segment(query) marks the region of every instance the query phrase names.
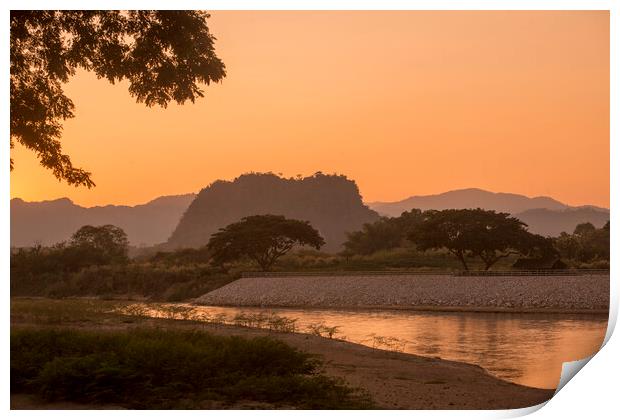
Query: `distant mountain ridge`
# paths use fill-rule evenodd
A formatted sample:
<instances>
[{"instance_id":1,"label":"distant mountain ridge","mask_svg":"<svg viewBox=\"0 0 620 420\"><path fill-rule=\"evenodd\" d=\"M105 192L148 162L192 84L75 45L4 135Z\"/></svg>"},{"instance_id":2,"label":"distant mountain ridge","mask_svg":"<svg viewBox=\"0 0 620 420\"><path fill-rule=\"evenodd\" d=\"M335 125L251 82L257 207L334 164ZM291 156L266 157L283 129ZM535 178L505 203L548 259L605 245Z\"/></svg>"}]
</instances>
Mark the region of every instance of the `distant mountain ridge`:
<instances>
[{"instance_id":1,"label":"distant mountain ridge","mask_svg":"<svg viewBox=\"0 0 620 420\"><path fill-rule=\"evenodd\" d=\"M570 207L550 197L541 196L532 198L522 195L510 193L496 193L476 188L468 188L430 195L412 196L406 199L395 202L376 202L368 203L369 207L382 214L390 216L399 216L402 212L415 208L426 210L432 209L439 210L458 208L481 208L514 214L527 210L537 208L544 208L552 210L563 210Z\"/></svg>"},{"instance_id":2,"label":"distant mountain ridge","mask_svg":"<svg viewBox=\"0 0 620 420\"><path fill-rule=\"evenodd\" d=\"M510 193L496 193L476 188L449 191L444 193L424 196L413 196L397 202L375 202L367 203L368 206L382 215L395 217L413 208L424 210L434 209L439 210L458 208L480 208L508 213L518 218L527 224L531 232L547 236L556 236L563 232L572 232L577 224L587 222L593 223L596 227L600 227L609 220L609 209L593 206L585 206L573 207L552 198L543 196L533 197Z\"/></svg>"},{"instance_id":3,"label":"distant mountain ridge","mask_svg":"<svg viewBox=\"0 0 620 420\"><path fill-rule=\"evenodd\" d=\"M546 236L558 236L563 232L572 233L578 224L588 222L592 223L595 227L600 228L610 219L610 215L609 210L604 210L596 207L586 206L570 208L562 210L536 209L532 209L513 215L528 225L528 231Z\"/></svg>"},{"instance_id":4,"label":"distant mountain ridge","mask_svg":"<svg viewBox=\"0 0 620 420\"><path fill-rule=\"evenodd\" d=\"M16 247L31 246L38 243L42 245L51 245L68 239L80 227L87 224L94 225L112 224L122 228L127 233L130 244L137 246L142 245L152 245L165 242L173 231L182 215L194 198L196 194L183 194L185 195L162 196L141 205L132 206L112 205L91 207L87 208L74 204L69 198L62 198L55 200L36 202L27 202L18 198L12 199L10 204L11 220L11 246Z\"/></svg>"},{"instance_id":5,"label":"distant mountain ridge","mask_svg":"<svg viewBox=\"0 0 620 420\"><path fill-rule=\"evenodd\" d=\"M530 231L547 236L556 236L563 231L572 232L578 223L589 222L600 228L609 218L609 209L592 206L572 207L549 197L538 197L530 198L519 194L495 193L473 188L425 196L415 196L393 203L377 202L364 205L354 182L343 177L331 194L325 194L327 184L315 181L312 188L312 199L299 197L301 189L285 198L283 183L278 181L266 182L259 190L250 182L242 182L243 186L231 188L232 181L218 181L203 190L221 190L221 195L228 187L232 195L227 201L221 197L214 201L209 200L208 209L204 204L195 204L200 210L192 210L192 223L188 224L186 219L180 226L181 218L198 195L190 194L158 197L144 204L135 206L111 205L86 208L75 204L68 198L37 202L27 202L17 198L11 199L11 247L31 246L35 244L50 245L66 240L80 227L86 224L96 225L113 224L123 228L127 233L131 244L135 246L167 243L165 247L197 246L208 241L207 235L223 223L237 221L250 210L241 211L233 207L242 203L245 197L258 191L258 204L250 211L265 212L284 212L283 206L268 202L280 199L288 203L292 199L305 203L301 206L316 212L319 207L340 206L346 210L332 221L326 222L323 228L330 232L330 240L333 244L344 240L344 232L359 229L362 223L377 220L378 214L396 216L412 208L430 209L461 208L482 208L507 212L528 224ZM310 217L311 211L298 208L288 216ZM213 192L204 194L213 198ZM194 223L198 231L192 232Z\"/></svg>"},{"instance_id":6,"label":"distant mountain ridge","mask_svg":"<svg viewBox=\"0 0 620 420\"><path fill-rule=\"evenodd\" d=\"M325 175L320 173L304 178L282 178L270 173L254 173L242 175L232 181L217 181L200 191L185 213L166 245L170 249L186 247L197 247L207 244L211 235L219 229L250 215L267 214L281 215L290 218L308 221L317 229L327 243L322 249L326 251L339 251L346 238L346 232L359 230L363 224L378 220L379 215L364 205L355 182L341 175Z\"/></svg>"}]
</instances>

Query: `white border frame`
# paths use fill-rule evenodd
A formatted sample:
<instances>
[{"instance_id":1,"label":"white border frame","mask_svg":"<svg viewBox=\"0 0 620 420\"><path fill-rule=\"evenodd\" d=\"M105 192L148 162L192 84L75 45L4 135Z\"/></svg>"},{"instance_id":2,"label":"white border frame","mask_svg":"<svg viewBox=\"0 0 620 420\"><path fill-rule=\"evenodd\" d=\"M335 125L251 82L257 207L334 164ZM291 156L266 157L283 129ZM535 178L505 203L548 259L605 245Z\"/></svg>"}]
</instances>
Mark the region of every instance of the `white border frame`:
<instances>
[{"instance_id":1,"label":"white border frame","mask_svg":"<svg viewBox=\"0 0 620 420\"><path fill-rule=\"evenodd\" d=\"M9 9L176 9L239 10L486 10L610 10L610 179L620 179L620 170L612 164L618 161L618 73L618 12L620 8L617 1L609 0L494 0L467 1L463 0L410 1L394 0L372 1L368 0L350 1L303 0L297 1L243 1L239 0L221 1L118 1L34 1L25 0L19 2L13 1L0 11L4 25L0 31L2 35L3 83L2 109L4 114L5 132L8 137L9 115ZM377 415L392 418L407 418L419 416L437 418L509 418L536 412L536 418L581 418L591 416L604 418L617 411L616 377L620 371L618 358L620 346L617 337L610 339L617 320L618 308L618 273L620 229L616 223L611 223L611 299L609 324L604 347L579 374L578 379L573 380L552 399L543 410L537 411L541 406L517 410L495 411L385 411L378 412L318 411L299 411L294 414L296 418L350 416L360 420L375 419ZM10 227L9 219L10 175L8 164L10 154L7 137L0 151L0 162L5 162L0 183L0 193L4 198L0 203L1 221L1 237L0 268L2 275L3 309L2 337L9 337L10 305L9 271ZM231 419L248 416L258 419L287 419L293 414L288 411L216 411L204 412L131 411L112 414L123 417L145 416L164 419L172 415L193 418L216 415L218 419ZM10 416L16 418L46 417L51 418L82 418L85 413L78 411L11 411ZM5 344L2 348L3 373L0 387L5 410L9 410L9 346ZM618 213L618 187L612 181L610 195L611 218L615 220ZM89 411L87 415L93 418L107 419L112 413L106 411Z\"/></svg>"}]
</instances>

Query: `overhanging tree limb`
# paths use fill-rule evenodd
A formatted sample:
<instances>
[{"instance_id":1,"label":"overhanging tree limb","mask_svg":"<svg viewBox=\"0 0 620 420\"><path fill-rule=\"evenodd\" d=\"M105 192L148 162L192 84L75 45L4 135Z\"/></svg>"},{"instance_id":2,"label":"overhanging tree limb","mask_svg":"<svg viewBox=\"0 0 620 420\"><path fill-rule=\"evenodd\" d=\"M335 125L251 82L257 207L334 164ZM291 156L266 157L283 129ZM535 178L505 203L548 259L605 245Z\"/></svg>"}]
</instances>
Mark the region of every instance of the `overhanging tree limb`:
<instances>
[{"instance_id":1,"label":"overhanging tree limb","mask_svg":"<svg viewBox=\"0 0 620 420\"><path fill-rule=\"evenodd\" d=\"M188 100L192 102L205 95L200 85L221 81L226 75L224 63L215 54L214 43L215 39L208 29L206 12L195 11L11 11L10 64L10 148L19 143L36 154L42 166L52 171L55 177L71 185L91 187L95 185L88 171L74 167L69 156L63 153L60 140L64 121L73 117L74 105L61 88L79 68L94 72L98 78L105 78L111 83L128 80L130 95L149 106L157 105L166 107L171 100L181 104ZM12 171L15 162L11 158L10 165Z\"/></svg>"}]
</instances>

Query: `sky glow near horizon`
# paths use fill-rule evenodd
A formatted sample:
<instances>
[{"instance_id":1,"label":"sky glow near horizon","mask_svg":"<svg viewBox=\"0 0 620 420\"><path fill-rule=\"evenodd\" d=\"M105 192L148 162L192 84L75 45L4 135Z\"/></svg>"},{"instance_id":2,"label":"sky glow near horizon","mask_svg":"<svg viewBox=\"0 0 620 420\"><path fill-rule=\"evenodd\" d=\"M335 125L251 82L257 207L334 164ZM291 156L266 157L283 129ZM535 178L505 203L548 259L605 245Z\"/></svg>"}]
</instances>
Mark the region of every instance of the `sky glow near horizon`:
<instances>
[{"instance_id":1,"label":"sky glow near horizon","mask_svg":"<svg viewBox=\"0 0 620 420\"><path fill-rule=\"evenodd\" d=\"M609 208L609 14L605 11L546 11L268 12L231 12L214 11L208 25L217 38L216 51L226 64L228 75L222 83L205 88L205 96L194 104L172 105L165 109L146 107L129 96L125 82L113 86L89 73L79 72L66 86L67 95L74 101L76 118L65 121L62 143L75 165L91 171L97 186L92 189L69 187L38 166L35 156L18 145L12 152L16 167L11 176L11 196L33 201L67 196L80 205L139 204L161 195L196 192L217 179L230 179L249 171L282 173L286 177L317 172L341 173L356 181L365 201L396 201L408 197L470 187L535 196L546 195L572 205L592 204Z\"/></svg>"}]
</instances>

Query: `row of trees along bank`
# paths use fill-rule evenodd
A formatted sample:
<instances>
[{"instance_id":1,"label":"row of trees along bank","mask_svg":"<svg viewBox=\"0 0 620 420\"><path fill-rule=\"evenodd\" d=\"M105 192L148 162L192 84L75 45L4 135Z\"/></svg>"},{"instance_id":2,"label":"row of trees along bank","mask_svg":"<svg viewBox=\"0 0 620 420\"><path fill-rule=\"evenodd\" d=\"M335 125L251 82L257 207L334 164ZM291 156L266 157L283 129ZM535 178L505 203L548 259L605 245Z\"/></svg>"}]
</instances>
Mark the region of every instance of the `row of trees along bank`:
<instances>
[{"instance_id":1,"label":"row of trees along bank","mask_svg":"<svg viewBox=\"0 0 620 420\"><path fill-rule=\"evenodd\" d=\"M414 247L420 251L445 250L459 261L465 270L469 269L466 257L478 257L487 270L504 258L514 255L536 259L564 258L584 262L609 259L609 222L599 230L589 223L578 224L573 234L562 233L558 238L548 238L529 233L525 224L505 213L476 209L422 211L415 209L394 218L383 218L376 222L364 225L362 230L348 233L348 239L344 244L343 256L368 255L381 251L404 247ZM269 271L280 258L295 248L310 247L319 250L324 243L320 233L307 222L273 215L258 215L246 217L221 229L213 235L206 246L197 250L188 249L170 253L160 252L151 257L151 261L173 262L178 265L190 263L208 263L223 268L244 259L252 259L262 270ZM48 248L36 247L18 250L13 256L13 260L28 259L34 268L43 271L75 271L93 265L123 264L129 262L127 236L120 228L110 225L96 227L84 225L67 241Z\"/></svg>"}]
</instances>

